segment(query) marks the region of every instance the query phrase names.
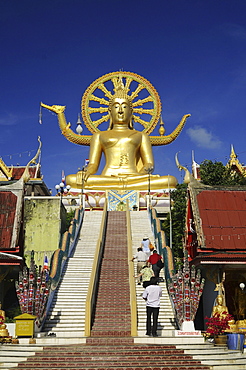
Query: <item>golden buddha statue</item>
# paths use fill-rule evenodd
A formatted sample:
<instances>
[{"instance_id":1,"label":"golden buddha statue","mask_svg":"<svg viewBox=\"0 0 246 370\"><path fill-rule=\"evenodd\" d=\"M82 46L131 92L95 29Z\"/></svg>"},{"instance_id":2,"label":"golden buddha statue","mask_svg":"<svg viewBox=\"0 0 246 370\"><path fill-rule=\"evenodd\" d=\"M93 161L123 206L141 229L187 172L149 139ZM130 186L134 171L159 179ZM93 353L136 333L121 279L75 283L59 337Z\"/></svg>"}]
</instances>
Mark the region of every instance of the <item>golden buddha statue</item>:
<instances>
[{"instance_id":1,"label":"golden buddha statue","mask_svg":"<svg viewBox=\"0 0 246 370\"><path fill-rule=\"evenodd\" d=\"M238 330L244 333L246 333L246 319L242 320L238 320L236 323Z\"/></svg>"},{"instance_id":2,"label":"golden buddha statue","mask_svg":"<svg viewBox=\"0 0 246 370\"><path fill-rule=\"evenodd\" d=\"M167 176L153 175L154 163L152 145L164 145L173 141L181 131L189 114L185 115L174 132L167 136L163 136L164 128L160 129L160 136L147 136L154 128L159 120L160 114L160 102L157 92L149 82L142 77L130 72L120 72L103 76L94 82L86 91L82 100L82 114L86 125L93 135L76 135L70 128L70 124L67 124L64 113L66 107L57 105L49 106L41 103L41 106L57 114L60 127L64 136L75 144L90 145L89 164L84 170L66 177L66 183L73 188L80 188L94 190L146 190L151 186L151 190L173 188L178 184L175 176ZM102 155L104 154L106 163L101 175L96 175ZM110 120L109 127L106 131L98 131L97 125ZM133 101L144 88L149 92L149 96ZM133 121L142 124L145 128L143 132L133 129ZM130 86L133 80L138 83L137 88L129 95ZM106 84L110 79L114 87L114 95L109 91ZM152 117L149 122L136 115L136 113L148 115ZM90 117L95 113L100 114L107 113L95 121ZM95 95L96 89L104 93L107 99ZM91 107L90 102L95 102L108 107ZM136 108L147 103L151 103L153 107L141 108ZM124 85L123 76L126 81Z\"/></svg>"},{"instance_id":3,"label":"golden buddha statue","mask_svg":"<svg viewBox=\"0 0 246 370\"><path fill-rule=\"evenodd\" d=\"M1 303L0 304L0 315L2 324L0 326L0 337L8 337L9 335L8 331L6 327L6 324L4 324L6 318L5 316L5 312L6 311L2 310Z\"/></svg>"},{"instance_id":4,"label":"golden buddha statue","mask_svg":"<svg viewBox=\"0 0 246 370\"><path fill-rule=\"evenodd\" d=\"M217 313L221 317L227 316L229 314L227 306L223 305L223 296L219 294L216 299L217 305L214 306L212 312L212 316L215 316Z\"/></svg>"},{"instance_id":5,"label":"golden buddha statue","mask_svg":"<svg viewBox=\"0 0 246 370\"><path fill-rule=\"evenodd\" d=\"M238 326L234 319L233 320L229 320L228 322L229 328L225 331L228 332L237 332L238 330Z\"/></svg>"}]
</instances>

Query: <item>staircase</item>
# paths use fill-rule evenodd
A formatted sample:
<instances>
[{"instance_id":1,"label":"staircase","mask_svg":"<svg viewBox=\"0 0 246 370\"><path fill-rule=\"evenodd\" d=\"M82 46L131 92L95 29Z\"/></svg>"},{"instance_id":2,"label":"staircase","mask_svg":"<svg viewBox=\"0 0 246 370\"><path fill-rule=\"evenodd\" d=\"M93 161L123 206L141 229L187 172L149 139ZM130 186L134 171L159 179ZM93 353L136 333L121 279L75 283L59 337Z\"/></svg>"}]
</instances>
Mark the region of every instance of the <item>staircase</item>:
<instances>
[{"instance_id":1,"label":"staircase","mask_svg":"<svg viewBox=\"0 0 246 370\"><path fill-rule=\"evenodd\" d=\"M75 346L49 347L45 348L43 352L39 353L34 357L30 357L27 362L19 364L18 369L33 370L61 369L94 370L159 370L209 370L210 366L204 366L197 360L192 359L192 356L184 354L183 350L178 350L173 346L142 345L124 344L120 344L118 339L113 339L109 345L85 345Z\"/></svg>"},{"instance_id":2,"label":"staircase","mask_svg":"<svg viewBox=\"0 0 246 370\"><path fill-rule=\"evenodd\" d=\"M158 320L158 336L172 336L173 330L176 329L174 312L173 311L168 292L167 293L166 283L164 282L159 284L162 288L162 296L160 302L160 308ZM154 243L154 237L151 228L151 224L148 215L148 211L139 211L137 212L131 212L130 214L132 235L132 239L133 255L135 255L138 247L139 247L143 238L143 235L147 234L152 243ZM142 298L142 294L144 290L142 286L136 285L137 302L138 314L138 335L143 336L146 331L146 302ZM164 279L163 270L162 268L160 275ZM134 259L135 270L136 274L136 270L137 262Z\"/></svg>"},{"instance_id":3,"label":"staircase","mask_svg":"<svg viewBox=\"0 0 246 370\"><path fill-rule=\"evenodd\" d=\"M126 221L124 212L109 212L108 224L104 254L101 266L101 272L98 290L97 302L91 336L82 344L70 344L74 339L79 343L84 334L84 305L96 242L100 227L101 212L86 212L80 238L74 256L70 258L67 264L67 268L57 293L56 302L51 310L49 320L46 324L45 329L55 333L56 337L37 338L37 345L23 345L20 339L20 345L0 345L0 369L11 369L18 365L18 369L35 370L59 370L63 369L92 370L100 369L117 370L199 370L233 370L246 369L246 355L236 351L229 351L224 347L216 347L208 343L196 343L195 338L176 338L171 335L173 327L172 322L173 314L166 297L165 284L162 284L164 295L159 320L159 338L151 338L143 336L136 338L130 337L130 313L128 271L128 260L126 244ZM142 212L131 212L131 221L133 233L133 251L134 255L142 239L144 233L148 233L153 242L152 235L147 213ZM143 290L142 286L137 286L138 304L138 332L141 336L145 330L145 303L140 296ZM67 341L66 345L53 345L63 342L64 337ZM142 301L144 306L140 309Z\"/></svg>"},{"instance_id":4,"label":"staircase","mask_svg":"<svg viewBox=\"0 0 246 370\"><path fill-rule=\"evenodd\" d=\"M43 330L46 332L53 333L58 337L83 337L85 328L85 304L93 261L101 224L102 216L102 212L85 212L83 222L79 239L73 256L68 258L64 272L59 286L56 291L54 299Z\"/></svg>"},{"instance_id":5,"label":"staircase","mask_svg":"<svg viewBox=\"0 0 246 370\"><path fill-rule=\"evenodd\" d=\"M111 336L121 337L130 336L131 321L130 302L128 267L127 237L126 220L126 212L112 211L108 213L107 227L104 251L101 267L94 323L91 332L91 337L106 337Z\"/></svg>"}]
</instances>

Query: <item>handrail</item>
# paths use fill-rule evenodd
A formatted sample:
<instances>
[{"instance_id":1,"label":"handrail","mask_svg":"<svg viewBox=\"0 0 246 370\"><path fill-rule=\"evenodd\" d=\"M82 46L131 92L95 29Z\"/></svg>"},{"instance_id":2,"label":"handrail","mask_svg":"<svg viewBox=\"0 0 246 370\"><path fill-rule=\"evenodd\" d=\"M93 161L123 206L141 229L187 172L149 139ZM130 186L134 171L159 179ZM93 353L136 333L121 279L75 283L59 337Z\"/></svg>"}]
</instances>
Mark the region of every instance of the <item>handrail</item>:
<instances>
[{"instance_id":1,"label":"handrail","mask_svg":"<svg viewBox=\"0 0 246 370\"><path fill-rule=\"evenodd\" d=\"M91 274L86 300L85 311L85 337L89 337L91 332L92 318L96 301L96 295L99 278L99 271L101 263L103 252L105 241L105 235L107 219L107 202L105 202L103 212L102 220L99 235L95 252L93 264Z\"/></svg>"},{"instance_id":2,"label":"handrail","mask_svg":"<svg viewBox=\"0 0 246 370\"><path fill-rule=\"evenodd\" d=\"M128 202L127 203L126 211L127 227L127 236L128 258L128 263L129 269L128 267L129 275L130 296L131 318L131 336L135 337L136 335L137 337L137 308L136 293L136 289L134 275L134 266L132 262L132 234L131 229L130 214Z\"/></svg>"},{"instance_id":3,"label":"handrail","mask_svg":"<svg viewBox=\"0 0 246 370\"><path fill-rule=\"evenodd\" d=\"M71 233L68 231L63 234L61 239L59 248L54 252L51 259L50 268L50 276L51 290L55 290L59 283L61 276L65 266L67 258L71 257L72 254L77 243L79 237L84 214L84 209L81 208L76 214L76 217L78 217L78 221L72 220L74 237L72 237Z\"/></svg>"},{"instance_id":4,"label":"handrail","mask_svg":"<svg viewBox=\"0 0 246 370\"><path fill-rule=\"evenodd\" d=\"M174 266L172 249L168 246L166 244L166 239L165 234L163 230L161 230L161 222L159 218L157 217L157 213L155 209L153 208L149 208L149 211L151 223L155 239L158 245L158 253L162 255L164 263L165 284L166 284L168 294L170 295L169 292L168 286L168 282L173 275L174 271ZM176 311L172 300L170 296L170 300L172 307L173 312L176 318Z\"/></svg>"},{"instance_id":5,"label":"handrail","mask_svg":"<svg viewBox=\"0 0 246 370\"><path fill-rule=\"evenodd\" d=\"M174 268L173 257L172 251L169 246L166 245L166 241L165 234L163 230L161 230L161 224L160 220L156 215L156 211L153 207L149 209L150 218L154 235L156 241L158 246L158 253L162 255L164 260L164 271L166 283L167 283L168 279L173 275Z\"/></svg>"}]
</instances>

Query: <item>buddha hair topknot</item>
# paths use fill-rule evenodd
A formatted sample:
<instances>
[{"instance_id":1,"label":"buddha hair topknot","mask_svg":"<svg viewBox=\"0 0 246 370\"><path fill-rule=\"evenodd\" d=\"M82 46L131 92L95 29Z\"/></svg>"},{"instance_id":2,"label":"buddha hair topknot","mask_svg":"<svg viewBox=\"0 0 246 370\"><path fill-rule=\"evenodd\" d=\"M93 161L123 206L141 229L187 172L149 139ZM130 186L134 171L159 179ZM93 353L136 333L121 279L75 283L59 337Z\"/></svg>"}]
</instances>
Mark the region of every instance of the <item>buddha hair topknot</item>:
<instances>
[{"instance_id":1,"label":"buddha hair topknot","mask_svg":"<svg viewBox=\"0 0 246 370\"><path fill-rule=\"evenodd\" d=\"M130 96L128 94L129 88L126 87L123 82L121 74L119 74L119 76L117 79L113 80L114 86L114 90L115 94L113 95L112 96L109 101L109 109L108 107L109 112L111 111L111 107L114 99L118 98L127 100L132 111L133 107L132 106L132 100ZM110 122L108 130L111 130L113 126L113 124L111 119L110 117ZM133 129L133 123L131 119L129 123L129 128L132 129Z\"/></svg>"},{"instance_id":2,"label":"buddha hair topknot","mask_svg":"<svg viewBox=\"0 0 246 370\"><path fill-rule=\"evenodd\" d=\"M117 79L113 80L114 86L114 90L115 94L113 95L112 96L109 101L109 111L112 104L112 101L116 98L124 99L128 101L131 109L132 109L132 100L130 96L128 95L129 89L124 85L121 74L119 74L119 76Z\"/></svg>"}]
</instances>

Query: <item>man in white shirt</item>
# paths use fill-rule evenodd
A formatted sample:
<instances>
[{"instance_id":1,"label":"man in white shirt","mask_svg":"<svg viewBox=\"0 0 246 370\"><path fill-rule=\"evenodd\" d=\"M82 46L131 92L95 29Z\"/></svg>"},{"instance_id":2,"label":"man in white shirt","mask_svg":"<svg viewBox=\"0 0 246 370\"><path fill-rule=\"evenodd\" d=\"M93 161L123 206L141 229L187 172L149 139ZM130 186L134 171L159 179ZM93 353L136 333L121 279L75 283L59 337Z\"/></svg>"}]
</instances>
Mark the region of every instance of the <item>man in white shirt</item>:
<instances>
[{"instance_id":1,"label":"man in white shirt","mask_svg":"<svg viewBox=\"0 0 246 370\"><path fill-rule=\"evenodd\" d=\"M146 326L146 335L151 335L151 318L153 315L153 320L152 333L153 337L157 337L157 325L159 312L160 304L160 298L162 295L162 289L158 284L158 278L154 277L153 276L150 280L150 284L145 290L143 293L142 297L146 300L146 311L147 315Z\"/></svg>"},{"instance_id":2,"label":"man in white shirt","mask_svg":"<svg viewBox=\"0 0 246 370\"><path fill-rule=\"evenodd\" d=\"M145 264L148 258L146 254L143 252L142 247L138 247L136 255L132 258L132 262L135 258L137 261L137 275L139 275L142 268ZM142 284L141 283L141 276L138 276L138 285Z\"/></svg>"}]
</instances>

